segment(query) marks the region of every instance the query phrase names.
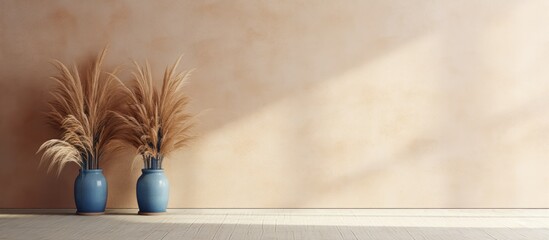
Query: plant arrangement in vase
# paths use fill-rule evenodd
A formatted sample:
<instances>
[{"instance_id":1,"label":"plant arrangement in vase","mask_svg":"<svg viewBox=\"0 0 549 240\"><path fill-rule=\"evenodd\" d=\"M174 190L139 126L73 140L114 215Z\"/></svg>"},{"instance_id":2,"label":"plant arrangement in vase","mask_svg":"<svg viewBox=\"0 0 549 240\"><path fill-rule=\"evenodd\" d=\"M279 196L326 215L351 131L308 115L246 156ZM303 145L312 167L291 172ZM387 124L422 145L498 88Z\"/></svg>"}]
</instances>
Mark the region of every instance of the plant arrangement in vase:
<instances>
[{"instance_id":1,"label":"plant arrangement in vase","mask_svg":"<svg viewBox=\"0 0 549 240\"><path fill-rule=\"evenodd\" d=\"M179 58L174 65L167 67L164 73L160 90L154 86L151 70L148 62L144 67L134 62L136 69L132 74L132 79L130 85L126 90L128 102L128 109L123 113L117 113L118 117L125 123L125 132L122 136L124 141L136 149L137 158L143 161L144 167L137 183L137 197L140 214L149 214L162 213L166 211L169 195L169 183L162 166L166 155L185 146L191 138L189 131L192 126L190 122L191 116L185 109L189 102L189 98L182 92L183 85L190 76L192 71L180 72L175 72L180 60Z\"/></svg>"},{"instance_id":2,"label":"plant arrangement in vase","mask_svg":"<svg viewBox=\"0 0 549 240\"><path fill-rule=\"evenodd\" d=\"M51 110L48 114L52 124L62 131L60 139L51 139L43 143L37 152L43 152L40 163L49 161L48 172L57 167L58 176L65 164L74 163L79 164L80 170L74 185L74 196L78 214L89 215L100 214L104 212L107 198L107 182L99 165L107 155L122 147L116 140L117 134L122 128L121 122L112 111L117 109L115 104L124 86L115 76L116 70L111 73L104 73L101 69L106 50L105 48L93 62L87 74L80 76L78 69L75 64L71 69L59 61L53 62L60 75L51 77L57 84L52 93L53 99L50 103Z\"/></svg>"}]
</instances>

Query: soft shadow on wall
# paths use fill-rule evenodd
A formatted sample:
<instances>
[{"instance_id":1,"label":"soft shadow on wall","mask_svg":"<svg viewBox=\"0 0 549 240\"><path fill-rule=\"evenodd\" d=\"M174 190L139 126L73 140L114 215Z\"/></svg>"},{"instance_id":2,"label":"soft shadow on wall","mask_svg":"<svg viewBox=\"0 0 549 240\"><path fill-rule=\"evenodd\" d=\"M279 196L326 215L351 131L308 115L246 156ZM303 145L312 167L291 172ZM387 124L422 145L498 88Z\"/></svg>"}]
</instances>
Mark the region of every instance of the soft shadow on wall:
<instances>
[{"instance_id":1,"label":"soft shadow on wall","mask_svg":"<svg viewBox=\"0 0 549 240\"><path fill-rule=\"evenodd\" d=\"M172 156L166 164L172 184L170 207L451 207L518 206L515 200L486 200L483 189L502 186L497 175L482 176L473 171L475 178L485 182L478 187L475 182L460 180L470 177L454 169L469 170L475 164L490 166L498 156L482 159L483 155L462 156L455 151L470 150L465 137L453 142L444 138L453 117L469 116L469 112L452 112L456 109L474 106L475 100L461 106L445 96L468 98L468 90L477 86L474 81L459 83L463 79L475 79L484 69L463 68L471 59L444 49L470 50L479 32L507 18L517 4L509 1L496 7L486 3L448 3L424 1L371 1L305 4L294 2L180 2L160 1L153 4L134 4L124 1L97 3L73 3L60 1L43 5L14 2L2 2L3 41L1 65L7 70L0 73L8 93L2 96L2 132L11 137L0 141L7 168L2 168L1 180L13 182L0 202L0 207L18 207L59 208L72 207L72 183L76 174L75 168L70 168L58 179L37 169L38 157L34 153L41 142L53 135L43 123L38 112L46 110L47 77L53 73L46 63L49 57L78 62L84 54L96 52L106 42L111 41L111 51L107 58L107 65L127 63L129 57L139 60L149 59L157 75L184 51L183 65L198 68L187 90L194 100L192 112L205 111L196 130L199 137L193 146ZM110 188L108 208L135 207L135 182L140 173L138 165L129 170L129 160L112 160L104 164ZM509 197L509 193L495 192L491 196ZM548 196L542 195L539 204L547 203ZM476 30L461 36L463 29ZM456 126L470 131L469 126Z\"/></svg>"}]
</instances>

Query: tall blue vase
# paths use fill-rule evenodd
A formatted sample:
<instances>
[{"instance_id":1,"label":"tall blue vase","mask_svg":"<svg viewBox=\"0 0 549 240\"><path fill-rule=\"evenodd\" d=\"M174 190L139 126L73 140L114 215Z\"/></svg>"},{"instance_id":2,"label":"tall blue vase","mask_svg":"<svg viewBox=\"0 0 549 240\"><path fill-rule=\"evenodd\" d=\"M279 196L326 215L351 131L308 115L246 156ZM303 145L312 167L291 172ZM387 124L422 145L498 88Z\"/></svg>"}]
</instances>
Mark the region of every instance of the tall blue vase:
<instances>
[{"instance_id":1,"label":"tall blue vase","mask_svg":"<svg viewBox=\"0 0 549 240\"><path fill-rule=\"evenodd\" d=\"M103 174L102 169L95 169L87 170L81 169L80 172L75 181L74 188L74 193L75 201L77 209L77 214L86 215L94 215L103 214L105 210L106 206L107 198L107 182Z\"/></svg>"},{"instance_id":2,"label":"tall blue vase","mask_svg":"<svg viewBox=\"0 0 549 240\"><path fill-rule=\"evenodd\" d=\"M151 215L165 213L167 207L169 195L169 183L167 178L164 173L164 169L142 169L142 174L139 178L137 182L137 198L139 209L139 214L147 215Z\"/></svg>"}]
</instances>

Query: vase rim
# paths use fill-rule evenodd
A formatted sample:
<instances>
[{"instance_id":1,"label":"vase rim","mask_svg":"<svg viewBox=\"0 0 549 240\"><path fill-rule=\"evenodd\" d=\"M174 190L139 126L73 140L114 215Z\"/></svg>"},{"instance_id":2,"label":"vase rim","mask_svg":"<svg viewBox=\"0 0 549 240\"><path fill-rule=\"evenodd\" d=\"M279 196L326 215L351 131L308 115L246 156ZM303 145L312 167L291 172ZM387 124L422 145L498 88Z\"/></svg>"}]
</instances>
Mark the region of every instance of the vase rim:
<instances>
[{"instance_id":1,"label":"vase rim","mask_svg":"<svg viewBox=\"0 0 549 240\"><path fill-rule=\"evenodd\" d=\"M151 173L160 172L164 172L164 169L142 169L142 172L145 173Z\"/></svg>"},{"instance_id":2,"label":"vase rim","mask_svg":"<svg viewBox=\"0 0 549 240\"><path fill-rule=\"evenodd\" d=\"M104 170L102 169L80 169L80 172L91 172L93 173L97 172L101 172Z\"/></svg>"}]
</instances>

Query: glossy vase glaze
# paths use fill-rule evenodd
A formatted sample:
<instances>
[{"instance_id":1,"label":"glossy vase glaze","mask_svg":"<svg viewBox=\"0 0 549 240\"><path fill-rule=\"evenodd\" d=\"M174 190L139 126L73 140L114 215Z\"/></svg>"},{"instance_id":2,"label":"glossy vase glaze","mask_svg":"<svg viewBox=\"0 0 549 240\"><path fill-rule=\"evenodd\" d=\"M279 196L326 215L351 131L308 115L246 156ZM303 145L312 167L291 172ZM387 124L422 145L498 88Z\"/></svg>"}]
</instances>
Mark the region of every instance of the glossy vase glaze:
<instances>
[{"instance_id":1,"label":"glossy vase glaze","mask_svg":"<svg viewBox=\"0 0 549 240\"><path fill-rule=\"evenodd\" d=\"M75 201L77 209L77 214L86 215L92 215L103 214L105 210L107 199L107 182L103 174L102 169L93 169L91 170L80 170L80 174L76 178L74 186L74 193Z\"/></svg>"},{"instance_id":2,"label":"glossy vase glaze","mask_svg":"<svg viewBox=\"0 0 549 240\"><path fill-rule=\"evenodd\" d=\"M164 169L142 169L142 174L139 178L137 182L137 187L136 191L139 209L139 214L149 215L158 214L166 212L168 202L169 194L169 183L167 178L164 173Z\"/></svg>"}]
</instances>

